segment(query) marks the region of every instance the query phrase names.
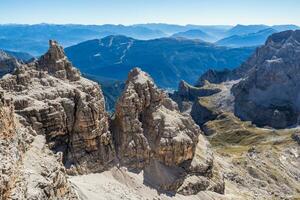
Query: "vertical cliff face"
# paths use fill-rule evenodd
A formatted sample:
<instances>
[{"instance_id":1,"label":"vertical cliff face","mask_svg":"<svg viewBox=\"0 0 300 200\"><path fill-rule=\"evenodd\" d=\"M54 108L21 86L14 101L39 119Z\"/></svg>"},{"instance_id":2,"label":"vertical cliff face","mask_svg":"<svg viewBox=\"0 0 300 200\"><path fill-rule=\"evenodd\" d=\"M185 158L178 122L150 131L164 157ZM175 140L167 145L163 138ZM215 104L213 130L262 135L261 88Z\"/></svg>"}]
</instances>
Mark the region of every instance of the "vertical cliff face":
<instances>
[{"instance_id":1,"label":"vertical cliff face","mask_svg":"<svg viewBox=\"0 0 300 200\"><path fill-rule=\"evenodd\" d=\"M143 168L150 162L150 158L154 157L168 165L174 165L179 164L186 160L192 159L197 141L197 137L200 133L200 129L190 121L188 117L180 115L177 109L177 105L155 86L149 75L136 68L129 73L126 89L118 102L116 108L115 126L116 130L116 146L118 149L118 154L124 164L128 164L135 168ZM185 128L186 126L186 130L181 130Z\"/></svg>"},{"instance_id":2,"label":"vertical cliff face","mask_svg":"<svg viewBox=\"0 0 300 200\"><path fill-rule=\"evenodd\" d=\"M0 160L1 158L0 167L1 170L0 175L0 197L5 198L9 195L11 185L13 184L16 175L16 166L18 159L14 156L14 152L17 156L19 154L18 147L16 139L16 132L14 120L13 109L12 104L10 100L4 98L4 93L0 90L0 142L1 146L0 151Z\"/></svg>"},{"instance_id":3,"label":"vertical cliff face","mask_svg":"<svg viewBox=\"0 0 300 200\"><path fill-rule=\"evenodd\" d=\"M208 143L205 138L201 135L201 130L188 115L184 115L180 113L175 102L172 101L163 91L159 90L153 82L149 75L135 67L129 74L125 89L116 106L116 113L112 125L117 153L120 163L134 170L145 170L145 176L158 186L160 189L176 191L185 194L192 194L209 188L218 192L223 192L221 177L216 178L216 183L211 182L213 163L213 156Z\"/></svg>"},{"instance_id":4,"label":"vertical cliff face","mask_svg":"<svg viewBox=\"0 0 300 200\"><path fill-rule=\"evenodd\" d=\"M37 61L19 67L12 75L8 75L0 81L0 86L12 97L16 111L20 115L25 118L26 121L37 133L46 135L47 142L51 149L55 151L62 151L64 154L63 159L66 166L70 169L70 173L80 173L101 171L110 165L114 158L114 150L111 135L108 129L108 117L105 111L104 104L104 99L99 85L81 77L77 69L74 68L65 56L62 48L55 41L50 41L50 47L48 52Z\"/></svg>"},{"instance_id":5,"label":"vertical cliff face","mask_svg":"<svg viewBox=\"0 0 300 200\"><path fill-rule=\"evenodd\" d=\"M254 54L247 64L251 69L245 79L234 86L232 90L235 97L235 114L244 120L250 120L260 126L268 125L277 128L284 128L298 123L300 110L299 100L300 62L300 31L286 31L280 33L274 34L268 38L266 44L257 50L256 54Z\"/></svg>"},{"instance_id":6,"label":"vertical cliff face","mask_svg":"<svg viewBox=\"0 0 300 200\"><path fill-rule=\"evenodd\" d=\"M0 142L1 146L0 151L0 170L0 199L69 199L78 199L66 177L64 169L61 162L61 157L58 155L54 155L45 145L43 141L44 136L36 136L36 132L29 126L24 126L24 119L14 113L13 104L10 98L5 97L3 92L0 92Z\"/></svg>"}]
</instances>

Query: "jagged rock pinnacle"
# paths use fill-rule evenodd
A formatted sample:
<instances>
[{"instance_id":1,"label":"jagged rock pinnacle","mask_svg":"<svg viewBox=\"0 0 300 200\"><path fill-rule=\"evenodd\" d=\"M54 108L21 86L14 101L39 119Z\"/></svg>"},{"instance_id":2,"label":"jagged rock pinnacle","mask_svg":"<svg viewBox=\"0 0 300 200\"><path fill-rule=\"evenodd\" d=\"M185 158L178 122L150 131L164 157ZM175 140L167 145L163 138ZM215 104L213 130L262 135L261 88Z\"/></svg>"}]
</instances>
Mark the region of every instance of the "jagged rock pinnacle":
<instances>
[{"instance_id":1,"label":"jagged rock pinnacle","mask_svg":"<svg viewBox=\"0 0 300 200\"><path fill-rule=\"evenodd\" d=\"M46 54L41 57L38 61L38 69L42 69L43 70L48 71L48 73L56 77L64 80L68 79L70 81L78 81L80 78L80 72L75 68L74 68L65 55L65 53L63 49L56 41L50 39L49 44L49 49Z\"/></svg>"}]
</instances>

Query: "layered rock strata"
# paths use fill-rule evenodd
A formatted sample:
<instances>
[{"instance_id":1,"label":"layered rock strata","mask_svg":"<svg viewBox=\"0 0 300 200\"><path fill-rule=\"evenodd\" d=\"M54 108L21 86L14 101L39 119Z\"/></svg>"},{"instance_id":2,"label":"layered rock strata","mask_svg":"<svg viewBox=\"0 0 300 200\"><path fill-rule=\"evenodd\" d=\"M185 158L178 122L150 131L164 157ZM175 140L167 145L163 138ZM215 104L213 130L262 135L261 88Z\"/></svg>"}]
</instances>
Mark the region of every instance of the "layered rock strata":
<instances>
[{"instance_id":1,"label":"layered rock strata","mask_svg":"<svg viewBox=\"0 0 300 200\"><path fill-rule=\"evenodd\" d=\"M36 136L36 132L29 127L23 125L25 122L23 118L14 113L13 104L10 98L6 98L3 92L0 92L0 142L1 146L0 151L0 170L0 199L6 200L7 199L65 199L72 200L78 199L77 195L66 178L66 173L61 161L61 156L55 155L46 147L41 143L43 136Z\"/></svg>"},{"instance_id":2,"label":"layered rock strata","mask_svg":"<svg viewBox=\"0 0 300 200\"><path fill-rule=\"evenodd\" d=\"M54 41L50 41L50 47L48 52L38 60L28 64L18 67L13 74L6 75L0 82L0 86L13 100L16 112L20 115L25 118L27 125L32 127L39 134L45 134L49 147L56 152L61 151L64 153L63 160L67 168L72 168L72 171L81 173L88 172L97 172L103 170L110 165L114 158L114 150L111 135L108 129L108 117L105 111L104 104L104 98L98 84L81 77L77 69L74 68L65 56L62 48Z\"/></svg>"},{"instance_id":3,"label":"layered rock strata","mask_svg":"<svg viewBox=\"0 0 300 200\"><path fill-rule=\"evenodd\" d=\"M221 193L224 191L224 187L221 176L218 175L215 165L213 163L213 156L209 144L202 135L199 126L196 125L190 116L180 113L176 103L171 100L163 91L159 90L153 82L149 75L135 67L129 74L125 89L116 106L116 113L112 123L112 128L114 136L117 155L121 165L124 165L133 170L145 170L145 178L159 187L159 189L180 192L184 194L193 194L206 189L214 190Z\"/></svg>"}]
</instances>

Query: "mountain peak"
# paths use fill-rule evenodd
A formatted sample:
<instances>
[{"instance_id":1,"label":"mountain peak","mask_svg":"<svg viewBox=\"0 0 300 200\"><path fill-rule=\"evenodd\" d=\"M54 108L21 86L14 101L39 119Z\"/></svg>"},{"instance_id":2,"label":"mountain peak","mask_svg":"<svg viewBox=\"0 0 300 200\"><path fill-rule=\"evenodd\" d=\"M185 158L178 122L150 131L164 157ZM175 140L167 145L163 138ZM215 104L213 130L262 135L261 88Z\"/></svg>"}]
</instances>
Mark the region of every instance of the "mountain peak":
<instances>
[{"instance_id":1,"label":"mountain peak","mask_svg":"<svg viewBox=\"0 0 300 200\"><path fill-rule=\"evenodd\" d=\"M153 81L149 74L148 74L140 69L141 68L136 67L134 68L129 72L128 77L128 81L131 82L142 84L143 84L149 81L152 82L153 82Z\"/></svg>"},{"instance_id":2,"label":"mountain peak","mask_svg":"<svg viewBox=\"0 0 300 200\"><path fill-rule=\"evenodd\" d=\"M53 40L49 40L49 49L46 54L43 55L38 61L38 68L48 72L49 74L53 75L57 78L63 79L67 79L71 81L76 81L80 79L80 72L75 68L72 65L65 55L65 53L62 47L57 42Z\"/></svg>"},{"instance_id":3,"label":"mountain peak","mask_svg":"<svg viewBox=\"0 0 300 200\"><path fill-rule=\"evenodd\" d=\"M286 42L287 41L291 41L291 39L295 41L300 42L300 30L294 30L296 31L290 30L286 31L285 31L277 33L274 34L269 37L266 43L266 45L274 43L280 43L282 44Z\"/></svg>"}]
</instances>

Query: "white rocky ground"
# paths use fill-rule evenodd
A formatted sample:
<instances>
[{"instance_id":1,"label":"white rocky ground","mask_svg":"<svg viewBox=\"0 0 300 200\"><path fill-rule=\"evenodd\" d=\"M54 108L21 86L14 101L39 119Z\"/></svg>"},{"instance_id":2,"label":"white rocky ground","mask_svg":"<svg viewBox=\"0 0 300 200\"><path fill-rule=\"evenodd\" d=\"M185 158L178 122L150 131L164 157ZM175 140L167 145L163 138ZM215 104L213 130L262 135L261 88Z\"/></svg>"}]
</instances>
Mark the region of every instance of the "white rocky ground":
<instances>
[{"instance_id":1,"label":"white rocky ground","mask_svg":"<svg viewBox=\"0 0 300 200\"><path fill-rule=\"evenodd\" d=\"M70 181L74 186L82 200L114 200L118 199L131 200L148 200L153 199L170 200L168 199L177 200L184 199L191 200L202 199L200 200L226 199L225 196L212 192L199 192L197 195L185 196L178 194L174 196L162 193L158 193L158 191L147 185L150 183L145 183L143 172L138 173L134 173L129 171L125 168L122 167L120 168L115 167L110 170L102 173L91 174L87 175L83 175L70 177Z\"/></svg>"}]
</instances>

